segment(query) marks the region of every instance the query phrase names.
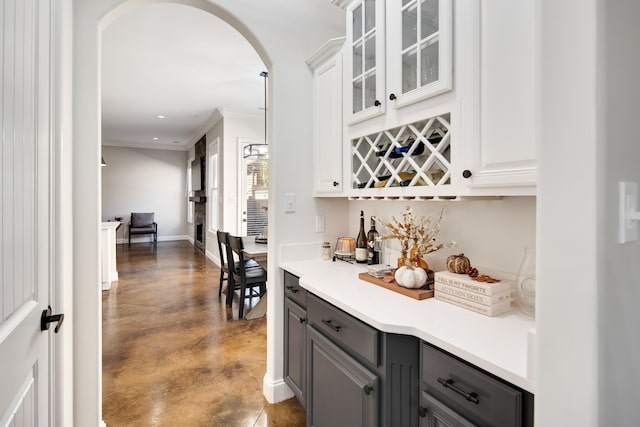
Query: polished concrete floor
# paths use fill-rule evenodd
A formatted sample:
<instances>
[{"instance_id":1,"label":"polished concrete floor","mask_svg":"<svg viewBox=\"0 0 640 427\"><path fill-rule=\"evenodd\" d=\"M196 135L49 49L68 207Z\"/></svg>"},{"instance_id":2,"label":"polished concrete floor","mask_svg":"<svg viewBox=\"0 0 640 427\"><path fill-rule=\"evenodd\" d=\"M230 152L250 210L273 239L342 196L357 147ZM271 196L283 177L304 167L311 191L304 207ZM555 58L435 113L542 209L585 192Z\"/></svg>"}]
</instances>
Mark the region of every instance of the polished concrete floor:
<instances>
[{"instance_id":1,"label":"polished concrete floor","mask_svg":"<svg viewBox=\"0 0 640 427\"><path fill-rule=\"evenodd\" d=\"M158 242L157 248L150 244L117 245L117 260L119 278L108 291L103 291L103 419L108 427L129 426L305 426L305 412L294 398L272 406L262 395L262 382L266 367L266 318L251 320L237 319L237 296L231 310L218 296L219 269L185 241Z\"/></svg>"}]
</instances>

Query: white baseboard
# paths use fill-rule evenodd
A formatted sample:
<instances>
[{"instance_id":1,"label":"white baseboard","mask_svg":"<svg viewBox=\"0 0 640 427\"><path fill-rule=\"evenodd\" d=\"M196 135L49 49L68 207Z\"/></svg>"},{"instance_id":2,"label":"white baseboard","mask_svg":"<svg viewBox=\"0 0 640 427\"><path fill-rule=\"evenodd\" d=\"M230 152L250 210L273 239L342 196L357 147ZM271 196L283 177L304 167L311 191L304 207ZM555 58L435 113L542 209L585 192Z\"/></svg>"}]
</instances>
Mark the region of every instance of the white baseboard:
<instances>
[{"instance_id":1,"label":"white baseboard","mask_svg":"<svg viewBox=\"0 0 640 427\"><path fill-rule=\"evenodd\" d=\"M157 241L172 241L185 240L189 241L193 244L193 239L187 235L174 235L170 236L158 236ZM131 239L131 243L150 243L153 241L153 237L150 234L149 236L139 237L135 237ZM128 238L121 238L116 240L116 244L128 244Z\"/></svg>"},{"instance_id":2,"label":"white baseboard","mask_svg":"<svg viewBox=\"0 0 640 427\"><path fill-rule=\"evenodd\" d=\"M263 394L269 403L273 404L292 398L294 394L286 383L282 379L275 381L269 381L266 375L263 378Z\"/></svg>"},{"instance_id":3,"label":"white baseboard","mask_svg":"<svg viewBox=\"0 0 640 427\"><path fill-rule=\"evenodd\" d=\"M220 259L220 257L214 253L208 250L206 250L205 253L206 257L219 267L221 266Z\"/></svg>"}]
</instances>

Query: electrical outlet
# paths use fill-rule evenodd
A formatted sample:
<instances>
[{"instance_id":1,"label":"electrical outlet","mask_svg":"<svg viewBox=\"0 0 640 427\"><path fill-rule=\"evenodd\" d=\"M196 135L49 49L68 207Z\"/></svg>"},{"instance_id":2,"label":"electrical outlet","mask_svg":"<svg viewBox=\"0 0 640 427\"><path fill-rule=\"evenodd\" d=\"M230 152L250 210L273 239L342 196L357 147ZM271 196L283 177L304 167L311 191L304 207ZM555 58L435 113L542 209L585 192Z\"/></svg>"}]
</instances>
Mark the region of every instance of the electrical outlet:
<instances>
[{"instance_id":1,"label":"electrical outlet","mask_svg":"<svg viewBox=\"0 0 640 427\"><path fill-rule=\"evenodd\" d=\"M315 229L316 233L324 233L325 231L325 219L324 215L317 215L316 218L316 224Z\"/></svg>"},{"instance_id":2,"label":"electrical outlet","mask_svg":"<svg viewBox=\"0 0 640 427\"><path fill-rule=\"evenodd\" d=\"M293 193L286 193L285 196L285 213L294 213L296 209L296 195Z\"/></svg>"}]
</instances>

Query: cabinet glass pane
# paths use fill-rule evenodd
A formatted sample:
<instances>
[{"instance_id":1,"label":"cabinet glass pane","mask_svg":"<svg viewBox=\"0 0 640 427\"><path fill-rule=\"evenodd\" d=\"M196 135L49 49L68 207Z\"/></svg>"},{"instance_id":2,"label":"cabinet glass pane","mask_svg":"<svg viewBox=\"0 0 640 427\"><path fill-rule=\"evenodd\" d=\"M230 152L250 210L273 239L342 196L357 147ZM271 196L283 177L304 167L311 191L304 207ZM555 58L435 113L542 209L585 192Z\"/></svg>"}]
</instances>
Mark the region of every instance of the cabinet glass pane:
<instances>
[{"instance_id":1,"label":"cabinet glass pane","mask_svg":"<svg viewBox=\"0 0 640 427\"><path fill-rule=\"evenodd\" d=\"M403 7L410 3L411 3L417 0L402 0L402 5Z\"/></svg>"},{"instance_id":2,"label":"cabinet glass pane","mask_svg":"<svg viewBox=\"0 0 640 427\"><path fill-rule=\"evenodd\" d=\"M428 44L422 46L421 53L421 86L423 86L436 81L439 79L439 44L437 40L435 42Z\"/></svg>"},{"instance_id":3,"label":"cabinet glass pane","mask_svg":"<svg viewBox=\"0 0 640 427\"><path fill-rule=\"evenodd\" d=\"M423 39L434 33L438 31L439 27L439 0L422 0L421 7L421 28L422 32L421 37Z\"/></svg>"},{"instance_id":4,"label":"cabinet glass pane","mask_svg":"<svg viewBox=\"0 0 640 427\"><path fill-rule=\"evenodd\" d=\"M365 56L364 71L366 72L372 69L376 66L376 38L374 34L365 40Z\"/></svg>"},{"instance_id":5,"label":"cabinet glass pane","mask_svg":"<svg viewBox=\"0 0 640 427\"><path fill-rule=\"evenodd\" d=\"M411 50L402 55L402 94L417 88L417 49L411 49Z\"/></svg>"},{"instance_id":6,"label":"cabinet glass pane","mask_svg":"<svg viewBox=\"0 0 640 427\"><path fill-rule=\"evenodd\" d=\"M402 13L402 48L403 50L417 43L417 4L414 5L405 9Z\"/></svg>"},{"instance_id":7,"label":"cabinet glass pane","mask_svg":"<svg viewBox=\"0 0 640 427\"><path fill-rule=\"evenodd\" d=\"M373 73L369 74L365 79L365 108L373 107L376 99L376 75L374 71Z\"/></svg>"},{"instance_id":8,"label":"cabinet glass pane","mask_svg":"<svg viewBox=\"0 0 640 427\"><path fill-rule=\"evenodd\" d=\"M362 111L363 107L362 103L363 93L362 82L361 78L354 81L353 86L353 113L358 113L356 112Z\"/></svg>"},{"instance_id":9,"label":"cabinet glass pane","mask_svg":"<svg viewBox=\"0 0 640 427\"><path fill-rule=\"evenodd\" d=\"M357 43L353 48L353 78L360 76L363 72L362 65L362 53L363 47L362 43Z\"/></svg>"},{"instance_id":10,"label":"cabinet glass pane","mask_svg":"<svg viewBox=\"0 0 640 427\"><path fill-rule=\"evenodd\" d=\"M369 32L371 29L375 28L375 0L365 0L365 33Z\"/></svg>"},{"instance_id":11,"label":"cabinet glass pane","mask_svg":"<svg viewBox=\"0 0 640 427\"><path fill-rule=\"evenodd\" d=\"M353 17L353 40L356 41L362 37L362 6L360 5L355 9L354 9L352 17Z\"/></svg>"}]
</instances>

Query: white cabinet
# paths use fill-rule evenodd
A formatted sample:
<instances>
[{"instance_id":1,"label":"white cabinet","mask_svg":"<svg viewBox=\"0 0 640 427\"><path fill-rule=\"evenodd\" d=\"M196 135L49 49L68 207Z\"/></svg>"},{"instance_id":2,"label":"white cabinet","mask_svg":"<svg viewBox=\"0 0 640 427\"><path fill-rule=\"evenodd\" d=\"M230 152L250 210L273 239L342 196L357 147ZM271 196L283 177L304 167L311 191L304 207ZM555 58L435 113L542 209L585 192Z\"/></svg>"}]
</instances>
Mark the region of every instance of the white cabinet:
<instances>
[{"instance_id":1,"label":"white cabinet","mask_svg":"<svg viewBox=\"0 0 640 427\"><path fill-rule=\"evenodd\" d=\"M536 178L535 127L535 89L536 39L535 0L526 0L515 2L508 0L485 0L479 3L477 13L480 17L478 32L476 75L468 88L461 95L473 120L463 123L463 142L468 148L464 150L459 172L464 176L470 193L498 195L534 195Z\"/></svg>"},{"instance_id":2,"label":"white cabinet","mask_svg":"<svg viewBox=\"0 0 640 427\"><path fill-rule=\"evenodd\" d=\"M353 93L344 90L347 127L349 182L345 191L347 196L370 198L535 195L536 170L535 131L536 0L459 0L453 5L450 0L387 0L384 17L377 17L375 35L380 36L379 22L385 21L386 62L384 68L378 63L375 69L375 77L385 76L386 94L375 93L380 105L352 114ZM358 58L356 47L363 42L366 53L367 33L362 42L353 38L348 28L345 49L345 86L356 84L352 67ZM408 150L413 139L420 140L428 150L417 159L416 152L404 152L396 159L389 159L387 146L396 151ZM367 2L353 2L347 10L347 27L360 22L356 15L357 7L366 7ZM421 128L431 118L443 118L447 126ZM432 130L446 137L445 144L438 146L432 142Z\"/></svg>"},{"instance_id":3,"label":"white cabinet","mask_svg":"<svg viewBox=\"0 0 640 427\"><path fill-rule=\"evenodd\" d=\"M347 42L345 68L345 107L348 123L353 124L375 117L416 102L451 90L453 81L452 66L452 0L387 0L357 0L347 8Z\"/></svg>"},{"instance_id":4,"label":"white cabinet","mask_svg":"<svg viewBox=\"0 0 640 427\"><path fill-rule=\"evenodd\" d=\"M308 59L307 63L313 72L313 130L314 162L314 191L316 195L335 195L343 192L343 142L344 138L342 102L342 46L344 42L344 37L331 40L326 43Z\"/></svg>"}]
</instances>

